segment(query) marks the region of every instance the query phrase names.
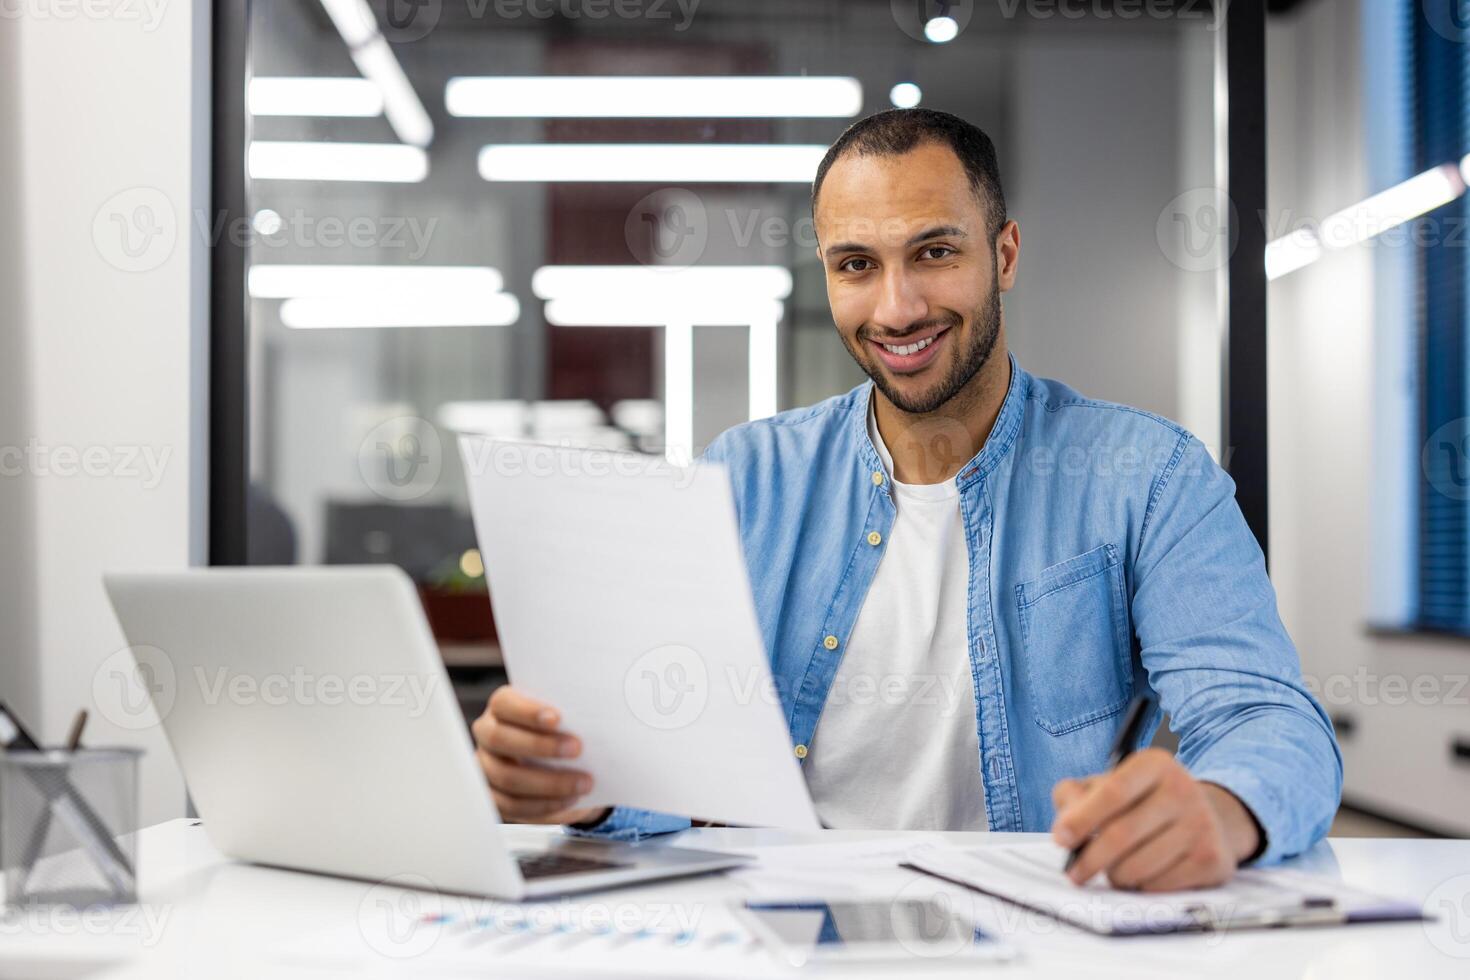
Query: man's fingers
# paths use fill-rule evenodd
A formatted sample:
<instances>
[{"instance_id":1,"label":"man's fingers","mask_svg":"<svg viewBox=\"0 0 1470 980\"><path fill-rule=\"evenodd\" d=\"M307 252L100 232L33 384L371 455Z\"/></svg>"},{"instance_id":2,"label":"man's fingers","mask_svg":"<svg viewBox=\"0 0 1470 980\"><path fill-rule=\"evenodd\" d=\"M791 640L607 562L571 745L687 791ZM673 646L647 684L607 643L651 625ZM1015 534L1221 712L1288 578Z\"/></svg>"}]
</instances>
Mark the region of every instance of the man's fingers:
<instances>
[{"instance_id":1,"label":"man's fingers","mask_svg":"<svg viewBox=\"0 0 1470 980\"><path fill-rule=\"evenodd\" d=\"M1145 882L1167 870L1185 856L1191 846L1193 830L1182 822L1173 820L1142 841L1134 848L1099 869L1106 871L1109 883L1118 888L1139 889Z\"/></svg>"},{"instance_id":2,"label":"man's fingers","mask_svg":"<svg viewBox=\"0 0 1470 980\"><path fill-rule=\"evenodd\" d=\"M1165 794L1154 792L1126 811L1111 818L1084 847L1078 860L1067 875L1078 885L1089 880L1100 871L1108 871L1111 881L1115 868L1148 842L1163 832L1177 819L1179 811L1177 800Z\"/></svg>"},{"instance_id":3,"label":"man's fingers","mask_svg":"<svg viewBox=\"0 0 1470 980\"><path fill-rule=\"evenodd\" d=\"M1054 786L1052 796L1054 809L1059 811L1068 806L1084 793L1096 777L1084 777L1079 779L1063 779Z\"/></svg>"},{"instance_id":4,"label":"man's fingers","mask_svg":"<svg viewBox=\"0 0 1470 980\"><path fill-rule=\"evenodd\" d=\"M1154 748L1129 755L1116 769L1094 778L1083 793L1066 808L1058 812L1052 828L1053 837L1060 846L1070 848L1084 842L1112 817L1133 805L1153 788L1173 761L1167 754Z\"/></svg>"},{"instance_id":5,"label":"man's fingers","mask_svg":"<svg viewBox=\"0 0 1470 980\"><path fill-rule=\"evenodd\" d=\"M580 754L582 742L574 736L541 734L509 724L494 724L482 735L476 734L480 746L492 754L515 759L560 758L573 758Z\"/></svg>"},{"instance_id":6,"label":"man's fingers","mask_svg":"<svg viewBox=\"0 0 1470 980\"><path fill-rule=\"evenodd\" d=\"M497 808L503 819L524 821L541 820L549 822L561 822L557 817L575 805L575 799L527 799L492 790L492 796Z\"/></svg>"},{"instance_id":7,"label":"man's fingers","mask_svg":"<svg viewBox=\"0 0 1470 980\"><path fill-rule=\"evenodd\" d=\"M592 787L592 780L588 774L576 771L543 769L525 765L483 751L480 756L491 786L501 792L520 797L559 799L575 798L586 794Z\"/></svg>"},{"instance_id":8,"label":"man's fingers","mask_svg":"<svg viewBox=\"0 0 1470 980\"><path fill-rule=\"evenodd\" d=\"M1235 862L1225 850L1219 834L1191 834L1177 861L1161 872L1143 881L1138 887L1145 892L1161 892L1215 887L1228 881L1234 872Z\"/></svg>"},{"instance_id":9,"label":"man's fingers","mask_svg":"<svg viewBox=\"0 0 1470 980\"><path fill-rule=\"evenodd\" d=\"M488 700L488 708L497 720L541 732L550 733L556 730L561 721L560 712L551 706L526 696L509 685L498 688Z\"/></svg>"}]
</instances>

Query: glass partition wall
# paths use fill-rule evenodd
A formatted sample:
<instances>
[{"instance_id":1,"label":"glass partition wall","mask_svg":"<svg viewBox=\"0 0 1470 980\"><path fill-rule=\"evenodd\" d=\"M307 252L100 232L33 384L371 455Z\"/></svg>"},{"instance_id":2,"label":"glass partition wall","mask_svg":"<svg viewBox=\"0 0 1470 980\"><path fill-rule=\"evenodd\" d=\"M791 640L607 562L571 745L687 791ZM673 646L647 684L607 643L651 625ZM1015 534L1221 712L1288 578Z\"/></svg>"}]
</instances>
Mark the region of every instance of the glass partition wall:
<instances>
[{"instance_id":1,"label":"glass partition wall","mask_svg":"<svg viewBox=\"0 0 1470 980\"><path fill-rule=\"evenodd\" d=\"M1220 214L1215 174L1215 19L1205 5L1048 5L849 0L254 0L248 22L247 277L248 560L254 564L396 562L417 581L446 657L464 678L499 661L455 441L466 430L690 458L726 427L843 392L864 379L833 330L810 216L810 181L825 147L858 117L896 105L953 111L985 129L997 145L1010 213L1022 226L1020 283L1004 300L1009 344L1028 370L1180 420L1218 450L1221 416Z\"/></svg>"}]
</instances>

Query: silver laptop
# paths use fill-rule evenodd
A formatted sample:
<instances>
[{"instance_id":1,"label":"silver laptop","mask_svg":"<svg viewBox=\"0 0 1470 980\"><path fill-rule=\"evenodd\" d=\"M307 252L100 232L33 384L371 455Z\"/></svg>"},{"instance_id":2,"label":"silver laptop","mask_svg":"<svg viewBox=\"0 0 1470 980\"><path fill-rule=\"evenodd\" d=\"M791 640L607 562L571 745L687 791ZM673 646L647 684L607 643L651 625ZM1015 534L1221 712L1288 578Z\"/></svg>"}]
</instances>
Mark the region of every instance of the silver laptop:
<instances>
[{"instance_id":1,"label":"silver laptop","mask_svg":"<svg viewBox=\"0 0 1470 980\"><path fill-rule=\"evenodd\" d=\"M343 568L250 568L105 575L104 584L211 841L225 854L250 862L376 881L389 879L441 891L519 900L728 869L748 862L743 856L672 847L658 841L627 845L560 835L529 850L513 850L503 829L414 587L396 566Z\"/></svg>"}]
</instances>

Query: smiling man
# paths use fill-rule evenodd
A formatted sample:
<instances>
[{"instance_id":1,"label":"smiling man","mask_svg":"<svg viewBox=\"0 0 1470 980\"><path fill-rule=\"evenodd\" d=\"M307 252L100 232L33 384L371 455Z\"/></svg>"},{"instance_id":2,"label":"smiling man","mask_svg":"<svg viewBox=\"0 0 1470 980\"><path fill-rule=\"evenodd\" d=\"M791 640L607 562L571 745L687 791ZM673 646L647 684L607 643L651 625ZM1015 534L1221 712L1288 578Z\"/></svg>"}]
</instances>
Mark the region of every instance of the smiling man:
<instances>
[{"instance_id":1,"label":"smiling man","mask_svg":"<svg viewBox=\"0 0 1470 980\"><path fill-rule=\"evenodd\" d=\"M1047 832L1064 847L1086 844L1070 875L1080 882L1102 871L1118 886L1165 891L1218 884L1246 861L1271 861L1304 850L1325 833L1340 798L1341 761L1328 718L1303 685L1296 652L1279 619L1263 559L1233 497L1233 484L1199 440L1170 421L1137 409L1086 398L1064 384L1028 375L1008 352L1002 295L1016 284L1021 235L1007 213L993 145L982 131L949 113L914 109L883 112L856 123L830 148L815 177L812 208L838 336L872 382L823 403L730 429L705 454L730 468L756 604L795 746L820 815L830 827ZM559 729L556 710L503 687L475 726L482 764L506 818L570 823L575 832L634 838L689 826L685 818L628 809L577 810L586 774L547 771L536 760L579 755L577 737ZM1143 691L1158 698L1143 745L1166 713L1179 739L1177 755L1146 748L1106 772L1110 744L1129 700Z\"/></svg>"}]
</instances>

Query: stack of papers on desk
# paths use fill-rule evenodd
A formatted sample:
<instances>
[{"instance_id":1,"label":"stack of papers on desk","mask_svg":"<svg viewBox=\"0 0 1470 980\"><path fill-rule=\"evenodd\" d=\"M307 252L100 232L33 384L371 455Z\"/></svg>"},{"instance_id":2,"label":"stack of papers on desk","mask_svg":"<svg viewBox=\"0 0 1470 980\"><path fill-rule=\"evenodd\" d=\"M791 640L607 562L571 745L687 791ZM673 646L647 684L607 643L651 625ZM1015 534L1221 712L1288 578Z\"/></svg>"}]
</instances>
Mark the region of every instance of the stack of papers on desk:
<instances>
[{"instance_id":1,"label":"stack of papers on desk","mask_svg":"<svg viewBox=\"0 0 1470 980\"><path fill-rule=\"evenodd\" d=\"M755 857L756 863L726 873L729 880L735 885L742 897L750 899L776 899L857 897L872 895L889 896L913 875L901 865L918 842L911 835L894 838L885 837L817 844L778 845L742 849L738 852Z\"/></svg>"},{"instance_id":2,"label":"stack of papers on desk","mask_svg":"<svg viewBox=\"0 0 1470 980\"><path fill-rule=\"evenodd\" d=\"M1125 891L1109 887L1101 875L1082 887L1073 884L1063 871L1068 852L1049 843L951 850L927 845L909 853L906 866L1100 934L1117 936L1313 925L1342 925L1374 921L1409 921L1423 918L1418 904L1361 891L1333 879L1281 869L1247 869L1239 871L1227 885L1213 889L1160 893Z\"/></svg>"}]
</instances>

